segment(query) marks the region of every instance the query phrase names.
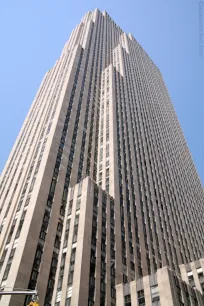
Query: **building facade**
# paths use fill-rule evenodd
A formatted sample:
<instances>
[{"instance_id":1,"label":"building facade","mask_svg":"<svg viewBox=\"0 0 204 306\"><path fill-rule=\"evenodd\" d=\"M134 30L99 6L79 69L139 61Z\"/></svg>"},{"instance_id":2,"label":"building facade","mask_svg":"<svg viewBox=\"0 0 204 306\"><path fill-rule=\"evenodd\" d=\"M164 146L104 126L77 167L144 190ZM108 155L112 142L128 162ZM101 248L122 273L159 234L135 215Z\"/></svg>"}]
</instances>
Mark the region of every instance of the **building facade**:
<instances>
[{"instance_id":1,"label":"building facade","mask_svg":"<svg viewBox=\"0 0 204 306\"><path fill-rule=\"evenodd\" d=\"M171 270L167 266L157 270L157 272L126 284L120 284L116 286L117 306L129 306L133 305L138 306L182 306L180 305L189 306L200 306L204 305L204 295L200 292L200 288L192 288L187 282L182 279L180 275ZM199 269L203 272L202 268Z\"/></svg>"},{"instance_id":2,"label":"building facade","mask_svg":"<svg viewBox=\"0 0 204 306\"><path fill-rule=\"evenodd\" d=\"M115 285L126 283L150 274L167 265L179 274L179 265L195 261L203 256L204 244L203 234L204 196L202 187L162 77L160 71L131 34L126 34L115 23L106 12L102 13L97 9L92 12L88 12L73 31L54 67L47 71L2 173L0 184L0 277L1 287L38 289L41 305L93 305L116 305ZM27 303L23 297L2 296L1 301L2 305L20 306ZM95 183L98 187L98 210L103 212L94 217L92 209ZM75 194L79 188L83 181L81 204L77 202ZM91 267L89 259L96 256L96 268ZM68 214L70 202L73 195L73 213ZM105 212L101 193L107 199ZM77 246L73 248L73 242L74 236L77 241ZM96 221L97 216L97 229L92 230ZM77 205L82 205L78 214ZM101 279L95 277L101 273Z\"/></svg>"},{"instance_id":3,"label":"building facade","mask_svg":"<svg viewBox=\"0 0 204 306\"><path fill-rule=\"evenodd\" d=\"M114 199L107 193L100 188L88 176L69 191L67 209L65 213L65 218L61 240L62 242L58 257L57 271L55 277L55 284L53 298L53 305L91 305L95 300L95 305L106 304L108 305L115 304L116 293L115 288L115 236Z\"/></svg>"},{"instance_id":4,"label":"building facade","mask_svg":"<svg viewBox=\"0 0 204 306\"><path fill-rule=\"evenodd\" d=\"M188 284L194 288L195 288L203 294L204 294L204 259L202 258L198 260L185 265L184 264L180 265L180 271L182 279Z\"/></svg>"}]
</instances>

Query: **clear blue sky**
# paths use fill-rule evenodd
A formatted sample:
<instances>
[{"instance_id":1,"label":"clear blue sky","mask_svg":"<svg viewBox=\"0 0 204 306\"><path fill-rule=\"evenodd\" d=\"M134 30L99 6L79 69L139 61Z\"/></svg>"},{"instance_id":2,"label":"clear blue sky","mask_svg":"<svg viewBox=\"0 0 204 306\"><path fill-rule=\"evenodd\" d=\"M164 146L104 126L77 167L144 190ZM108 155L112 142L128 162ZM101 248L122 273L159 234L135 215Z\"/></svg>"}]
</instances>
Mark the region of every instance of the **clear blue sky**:
<instances>
[{"instance_id":1,"label":"clear blue sky","mask_svg":"<svg viewBox=\"0 0 204 306\"><path fill-rule=\"evenodd\" d=\"M204 182L204 138L203 134L204 130L204 49L201 57L199 53L199 0L124 0L72 0L0 0L0 101L1 105L0 112L0 173L5 163L45 72L53 65L60 54L64 44L73 29L87 11L98 7L101 11L106 10L124 31L132 33L161 70L175 108L202 182ZM203 24L202 29L204 33L204 4L201 14Z\"/></svg>"}]
</instances>

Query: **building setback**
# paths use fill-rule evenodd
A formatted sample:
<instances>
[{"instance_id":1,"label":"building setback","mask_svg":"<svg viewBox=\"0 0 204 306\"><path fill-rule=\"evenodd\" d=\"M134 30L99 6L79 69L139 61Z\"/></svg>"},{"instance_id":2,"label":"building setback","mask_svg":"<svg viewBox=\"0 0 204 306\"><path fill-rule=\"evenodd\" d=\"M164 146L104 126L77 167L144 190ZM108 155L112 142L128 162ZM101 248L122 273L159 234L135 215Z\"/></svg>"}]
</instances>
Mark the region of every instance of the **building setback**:
<instances>
[{"instance_id":1,"label":"building setback","mask_svg":"<svg viewBox=\"0 0 204 306\"><path fill-rule=\"evenodd\" d=\"M204 193L184 137L160 72L156 66L131 34L126 34L115 23L106 12L102 13L97 9L92 12L88 12L74 30L65 45L59 59L51 69L46 73L3 171L0 180L0 283L2 288L21 288L38 289L41 305L77 306L92 305L116 305L116 296L115 285L131 282L156 273L158 269L167 266L176 273L180 273L179 265L196 261L203 256L204 246L203 234L204 230ZM28 299L18 296L2 296L1 305L20 306L28 304Z\"/></svg>"},{"instance_id":2,"label":"building setback","mask_svg":"<svg viewBox=\"0 0 204 306\"><path fill-rule=\"evenodd\" d=\"M185 281L177 274L172 270L167 267L162 268L157 270L157 272L126 284L120 284L116 286L117 306L129 306L133 305L138 306L145 306L143 305L152 306L150 305L159 306L204 306L204 296L200 291L199 287L194 289ZM201 267L202 273L202 277L204 271Z\"/></svg>"}]
</instances>

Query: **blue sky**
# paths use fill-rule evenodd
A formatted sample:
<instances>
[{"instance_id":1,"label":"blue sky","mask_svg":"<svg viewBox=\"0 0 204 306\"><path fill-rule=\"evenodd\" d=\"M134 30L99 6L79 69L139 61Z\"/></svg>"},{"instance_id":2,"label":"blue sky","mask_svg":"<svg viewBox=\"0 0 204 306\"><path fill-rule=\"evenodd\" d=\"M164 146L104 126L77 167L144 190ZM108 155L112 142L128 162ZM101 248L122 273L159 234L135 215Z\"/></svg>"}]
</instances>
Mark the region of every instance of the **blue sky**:
<instances>
[{"instance_id":1,"label":"blue sky","mask_svg":"<svg viewBox=\"0 0 204 306\"><path fill-rule=\"evenodd\" d=\"M204 153L204 51L202 57L199 53L199 45L204 44L204 40L199 42L199 33L204 35L204 5L200 11L200 19L203 23L199 28L199 1L201 6L204 0L155 0L125 0L78 0L74 1L68 0L17 0L0 0L0 35L1 39L0 50L0 101L1 105L0 112L0 141L1 145L0 156L0 172L1 172L27 113L44 74L53 65L60 54L64 44L73 29L87 11L98 7L101 11L106 10L125 32L131 32L151 57L160 69L162 73L185 136L202 182L204 182L204 165L203 161Z\"/></svg>"}]
</instances>

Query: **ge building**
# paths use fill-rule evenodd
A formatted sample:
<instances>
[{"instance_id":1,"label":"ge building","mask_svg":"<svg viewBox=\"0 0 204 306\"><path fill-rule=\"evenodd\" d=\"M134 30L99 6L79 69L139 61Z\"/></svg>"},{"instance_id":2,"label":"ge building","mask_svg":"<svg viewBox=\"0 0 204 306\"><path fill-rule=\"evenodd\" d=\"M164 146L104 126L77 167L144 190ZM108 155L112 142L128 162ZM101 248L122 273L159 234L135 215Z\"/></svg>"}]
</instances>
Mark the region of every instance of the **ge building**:
<instances>
[{"instance_id":1,"label":"ge building","mask_svg":"<svg viewBox=\"0 0 204 306\"><path fill-rule=\"evenodd\" d=\"M0 287L5 291L9 288L38 289L40 306L70 306L177 305L203 305L204 275L204 192L160 71L132 35L124 33L106 12L102 13L98 9L87 13L73 31L55 65L46 73L5 166L0 179ZM20 306L29 304L29 298L24 296L3 295L0 302L1 306Z\"/></svg>"}]
</instances>

